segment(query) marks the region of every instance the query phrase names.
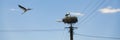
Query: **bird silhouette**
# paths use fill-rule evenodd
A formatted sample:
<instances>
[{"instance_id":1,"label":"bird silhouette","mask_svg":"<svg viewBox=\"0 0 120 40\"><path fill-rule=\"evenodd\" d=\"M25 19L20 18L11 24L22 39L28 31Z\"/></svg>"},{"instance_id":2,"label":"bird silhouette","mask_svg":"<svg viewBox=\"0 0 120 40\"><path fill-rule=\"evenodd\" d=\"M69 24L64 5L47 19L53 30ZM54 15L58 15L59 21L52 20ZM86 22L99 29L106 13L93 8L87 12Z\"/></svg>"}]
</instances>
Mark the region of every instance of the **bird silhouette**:
<instances>
[{"instance_id":1,"label":"bird silhouette","mask_svg":"<svg viewBox=\"0 0 120 40\"><path fill-rule=\"evenodd\" d=\"M26 8L20 5L17 6L22 9L24 12L21 14L23 14L29 10L32 10L30 8Z\"/></svg>"}]
</instances>

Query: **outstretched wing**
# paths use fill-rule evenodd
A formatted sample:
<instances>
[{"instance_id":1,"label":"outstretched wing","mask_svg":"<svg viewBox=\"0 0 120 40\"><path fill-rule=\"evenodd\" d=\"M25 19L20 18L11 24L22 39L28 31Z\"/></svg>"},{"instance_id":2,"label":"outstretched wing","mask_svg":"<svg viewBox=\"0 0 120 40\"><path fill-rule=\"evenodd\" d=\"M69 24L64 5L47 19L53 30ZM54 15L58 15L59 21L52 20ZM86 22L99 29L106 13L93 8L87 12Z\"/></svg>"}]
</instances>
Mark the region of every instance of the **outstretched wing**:
<instances>
[{"instance_id":1,"label":"outstretched wing","mask_svg":"<svg viewBox=\"0 0 120 40\"><path fill-rule=\"evenodd\" d=\"M18 5L23 11L27 11L28 10L24 7L20 5Z\"/></svg>"},{"instance_id":2,"label":"outstretched wing","mask_svg":"<svg viewBox=\"0 0 120 40\"><path fill-rule=\"evenodd\" d=\"M25 12L21 13L23 14L29 10L31 10L29 7L28 9L20 5L17 6L20 8Z\"/></svg>"}]
</instances>

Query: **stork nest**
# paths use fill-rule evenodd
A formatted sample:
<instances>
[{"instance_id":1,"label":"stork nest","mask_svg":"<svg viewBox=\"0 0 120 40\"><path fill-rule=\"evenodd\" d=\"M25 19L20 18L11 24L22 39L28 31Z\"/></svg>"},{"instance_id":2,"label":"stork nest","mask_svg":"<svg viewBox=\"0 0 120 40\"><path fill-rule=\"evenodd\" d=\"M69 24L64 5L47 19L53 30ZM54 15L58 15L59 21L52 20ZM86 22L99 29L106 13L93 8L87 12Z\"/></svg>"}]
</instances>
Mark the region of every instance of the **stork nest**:
<instances>
[{"instance_id":1,"label":"stork nest","mask_svg":"<svg viewBox=\"0 0 120 40\"><path fill-rule=\"evenodd\" d=\"M69 23L68 24L79 22L78 21L77 17L73 16L71 17L66 17L62 19L64 20L61 20L65 23Z\"/></svg>"}]
</instances>

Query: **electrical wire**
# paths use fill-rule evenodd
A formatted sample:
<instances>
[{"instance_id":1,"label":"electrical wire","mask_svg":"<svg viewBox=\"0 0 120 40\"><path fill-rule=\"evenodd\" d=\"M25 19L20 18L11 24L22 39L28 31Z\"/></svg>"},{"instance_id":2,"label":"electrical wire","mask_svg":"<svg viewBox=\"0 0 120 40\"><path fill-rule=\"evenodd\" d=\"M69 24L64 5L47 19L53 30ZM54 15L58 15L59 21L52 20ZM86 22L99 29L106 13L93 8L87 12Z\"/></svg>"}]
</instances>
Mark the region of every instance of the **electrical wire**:
<instances>
[{"instance_id":1,"label":"electrical wire","mask_svg":"<svg viewBox=\"0 0 120 40\"><path fill-rule=\"evenodd\" d=\"M0 32L42 32L55 31L64 31L64 29L45 29L47 30L43 29L45 30L40 29L42 30L38 29L31 29L27 30L0 30Z\"/></svg>"},{"instance_id":2,"label":"electrical wire","mask_svg":"<svg viewBox=\"0 0 120 40\"><path fill-rule=\"evenodd\" d=\"M93 1L91 1L92 3L89 3L88 6L86 6L86 8L82 12L85 12L86 11L86 9L88 10L87 8L93 9L91 7L93 7L91 6L92 5L92 3L95 3ZM80 22L84 21L85 19L84 18L85 16L82 17L82 18L80 19ZM96 6L98 2L96 3ZM99 0L98 0L99 1ZM84 20L83 19L84 19Z\"/></svg>"},{"instance_id":3,"label":"electrical wire","mask_svg":"<svg viewBox=\"0 0 120 40\"><path fill-rule=\"evenodd\" d=\"M88 3L86 7L85 5L85 8L80 12L84 12L89 8L90 8L91 4L92 3L94 3L92 1ZM90 7L88 7L88 6L89 6Z\"/></svg>"},{"instance_id":4,"label":"electrical wire","mask_svg":"<svg viewBox=\"0 0 120 40\"><path fill-rule=\"evenodd\" d=\"M85 5L85 8L80 12L83 13L87 10L88 10L88 8L91 8L91 4L94 2L92 1L88 3L86 7ZM81 16L80 20L82 20L84 17L85 16ZM89 6L90 7L88 7L88 6Z\"/></svg>"},{"instance_id":5,"label":"electrical wire","mask_svg":"<svg viewBox=\"0 0 120 40\"><path fill-rule=\"evenodd\" d=\"M74 35L78 35L86 37L98 38L102 38L113 39L120 39L120 37L112 37L100 36L89 35L81 34L76 34Z\"/></svg>"},{"instance_id":6,"label":"electrical wire","mask_svg":"<svg viewBox=\"0 0 120 40\"><path fill-rule=\"evenodd\" d=\"M81 19L81 24L88 18L90 18L88 17L92 15L93 15L97 8L101 6L105 0L101 1L99 4L98 2L98 6L96 2L96 4L97 6L93 8L95 9L91 11L88 15L89 16L86 16L82 21Z\"/></svg>"},{"instance_id":7,"label":"electrical wire","mask_svg":"<svg viewBox=\"0 0 120 40\"><path fill-rule=\"evenodd\" d=\"M83 22L86 23L90 21L90 19L94 19L92 18L98 15L97 14L96 11L92 13L95 13L91 16L90 17L89 19L85 19L87 20ZM105 5L107 4L109 3L103 2L105 3L107 3L103 5ZM102 6L98 7L99 8ZM106 1L108 0L104 0Z\"/></svg>"},{"instance_id":8,"label":"electrical wire","mask_svg":"<svg viewBox=\"0 0 120 40\"><path fill-rule=\"evenodd\" d=\"M105 0L103 0L99 3L98 4L95 8L94 6L94 9L87 15L89 16L86 16L83 20L79 21L82 23L79 24L81 24L87 19L91 16L95 14L96 9L100 7L100 6L104 4L102 3L105 3Z\"/></svg>"}]
</instances>

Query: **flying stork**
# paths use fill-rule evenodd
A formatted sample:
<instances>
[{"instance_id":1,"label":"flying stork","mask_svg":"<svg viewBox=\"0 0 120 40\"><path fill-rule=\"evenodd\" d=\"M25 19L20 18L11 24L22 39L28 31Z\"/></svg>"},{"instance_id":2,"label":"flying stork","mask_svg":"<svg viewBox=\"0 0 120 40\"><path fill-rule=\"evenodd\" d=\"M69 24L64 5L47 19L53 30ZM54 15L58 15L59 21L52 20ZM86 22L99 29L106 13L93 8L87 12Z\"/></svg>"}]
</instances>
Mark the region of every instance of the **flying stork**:
<instances>
[{"instance_id":1,"label":"flying stork","mask_svg":"<svg viewBox=\"0 0 120 40\"><path fill-rule=\"evenodd\" d=\"M28 11L32 9L28 8L26 8L20 5L17 6L22 9L24 12L21 14L23 14Z\"/></svg>"}]
</instances>

